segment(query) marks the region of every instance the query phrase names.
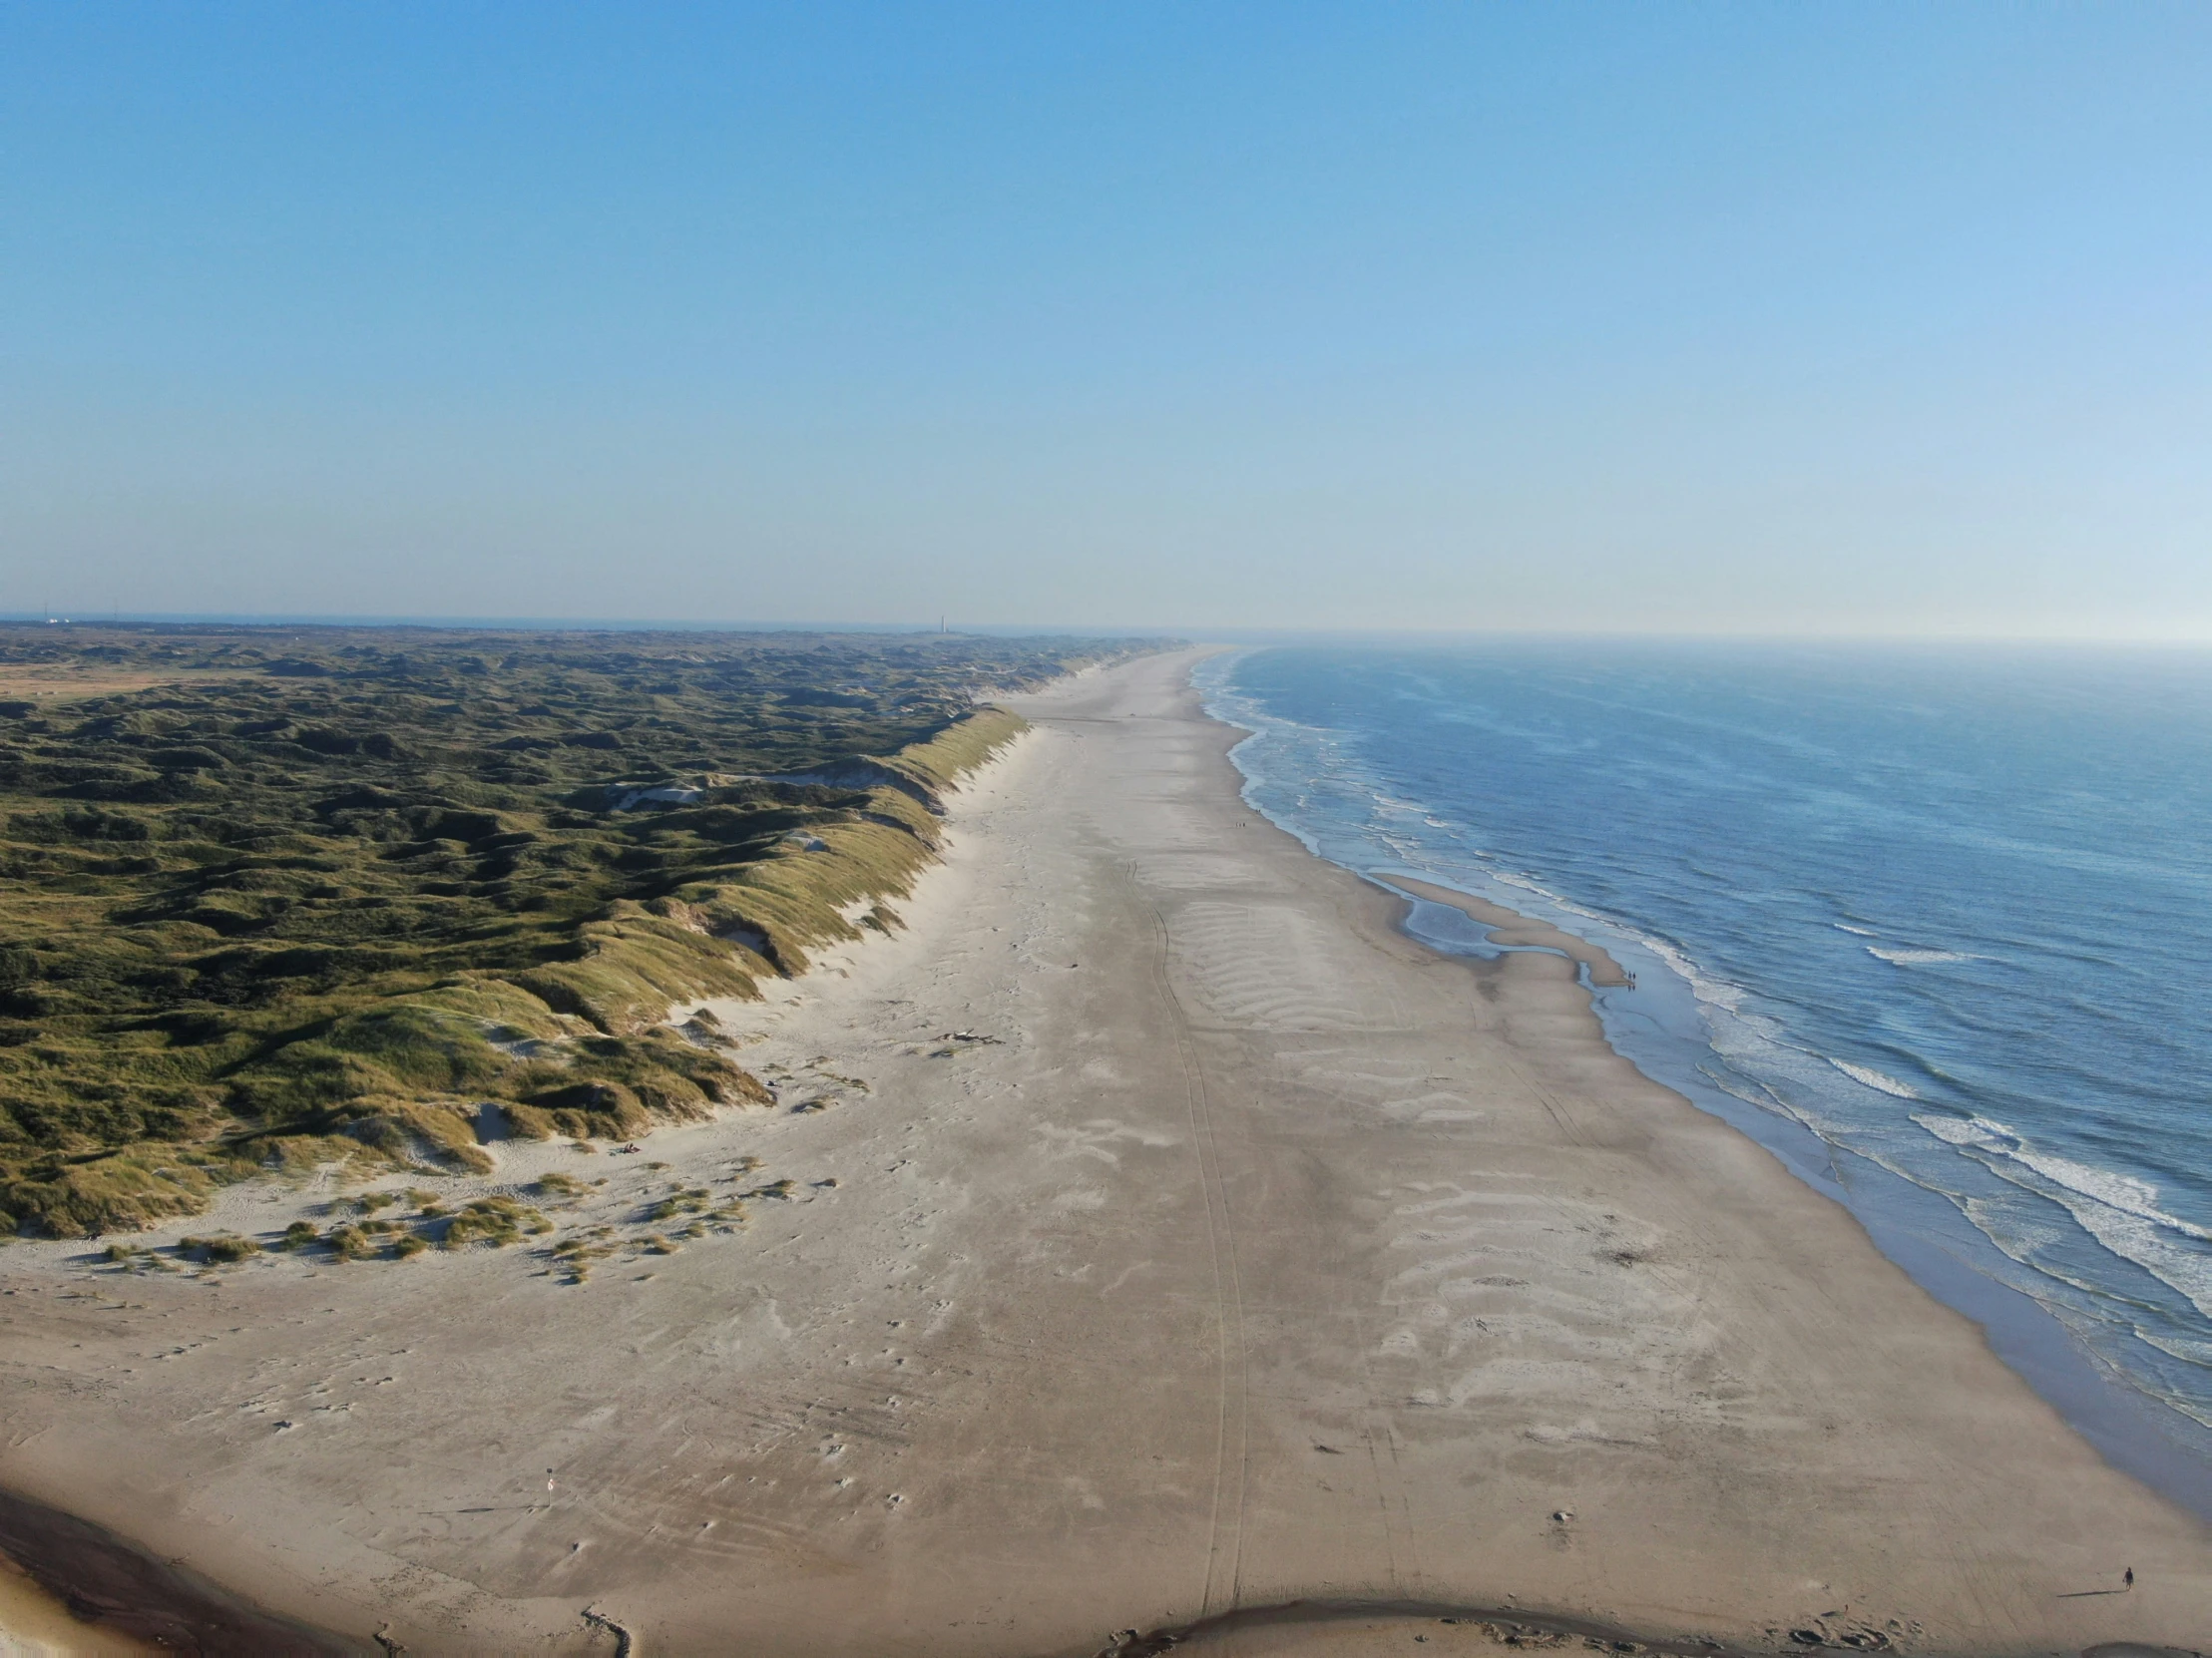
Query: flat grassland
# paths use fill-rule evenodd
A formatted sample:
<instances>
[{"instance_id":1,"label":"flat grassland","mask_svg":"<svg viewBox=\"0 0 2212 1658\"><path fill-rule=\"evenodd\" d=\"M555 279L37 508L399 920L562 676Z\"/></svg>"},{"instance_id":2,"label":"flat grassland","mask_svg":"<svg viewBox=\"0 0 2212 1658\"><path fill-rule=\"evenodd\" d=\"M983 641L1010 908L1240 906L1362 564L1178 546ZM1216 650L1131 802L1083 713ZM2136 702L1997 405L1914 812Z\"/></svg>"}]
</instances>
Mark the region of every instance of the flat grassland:
<instances>
[{"instance_id":1,"label":"flat grassland","mask_svg":"<svg viewBox=\"0 0 2212 1658\"><path fill-rule=\"evenodd\" d=\"M0 702L49 702L56 706L83 700L150 689L160 686L190 684L236 677L236 673L196 671L189 668L162 669L157 667L105 667L74 656L59 660L34 663L0 661Z\"/></svg>"},{"instance_id":2,"label":"flat grassland","mask_svg":"<svg viewBox=\"0 0 2212 1658\"><path fill-rule=\"evenodd\" d=\"M1020 727L976 700L986 687L1023 688L1117 651L1090 643L933 636L15 625L0 635L0 1231L82 1237L199 1211L215 1187L252 1171L381 1158L477 1167L484 1104L496 1101L502 1133L624 1136L765 1093L705 1027L682 1034L660 1026L678 996L749 997L755 979L804 970L809 949L896 922L880 901L903 891L936 842L937 792Z\"/></svg>"}]
</instances>

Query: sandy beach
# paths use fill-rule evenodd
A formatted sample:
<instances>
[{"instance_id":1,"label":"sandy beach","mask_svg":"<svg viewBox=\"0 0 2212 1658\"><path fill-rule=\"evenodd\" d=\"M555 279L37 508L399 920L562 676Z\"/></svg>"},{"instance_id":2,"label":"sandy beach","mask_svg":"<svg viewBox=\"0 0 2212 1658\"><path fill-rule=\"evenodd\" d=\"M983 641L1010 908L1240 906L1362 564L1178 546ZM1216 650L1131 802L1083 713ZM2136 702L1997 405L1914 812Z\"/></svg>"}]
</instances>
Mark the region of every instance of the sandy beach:
<instances>
[{"instance_id":1,"label":"sandy beach","mask_svg":"<svg viewBox=\"0 0 2212 1658\"><path fill-rule=\"evenodd\" d=\"M1013 702L1037 727L954 799L947 856L899 906L904 931L835 953L764 1001L713 1009L779 1101L652 1136L634 1156L507 1140L490 1175L440 1179L460 1199L566 1173L584 1190L547 1212L565 1228L607 1226L607 1254L576 1284L514 1247L342 1265L273 1253L209 1275L112 1271L80 1244L15 1243L0 1258L0 1485L69 1511L351 1651L613 1653L625 1630L638 1654L1076 1655L1163 1650L1155 1635L1198 1625L1179 1649L1243 1653L1488 1651L1571 1628L1676 1651L1880 1650L1961 1655L2186 1652L2212 1646L2212 1548L2200 1523L2110 1468L1952 1314L1761 1148L1643 1077L1604 1043L1571 960L1530 950L1489 965L1440 958L1399 932L1402 899L1316 858L1243 806L1227 729L1201 714L1183 654L1139 659ZM335 1188L235 1187L188 1231L276 1232ZM746 1223L656 1254L652 1212L695 1192L750 1193Z\"/></svg>"}]
</instances>

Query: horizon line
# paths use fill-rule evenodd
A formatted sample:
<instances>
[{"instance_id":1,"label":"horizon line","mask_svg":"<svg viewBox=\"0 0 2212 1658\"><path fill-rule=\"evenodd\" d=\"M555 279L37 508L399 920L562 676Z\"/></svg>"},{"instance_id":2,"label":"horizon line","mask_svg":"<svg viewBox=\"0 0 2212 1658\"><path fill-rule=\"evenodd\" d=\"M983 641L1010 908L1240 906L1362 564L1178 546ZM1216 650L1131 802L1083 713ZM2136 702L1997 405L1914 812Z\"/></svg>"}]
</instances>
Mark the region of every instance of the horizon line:
<instances>
[{"instance_id":1,"label":"horizon line","mask_svg":"<svg viewBox=\"0 0 2212 1658\"><path fill-rule=\"evenodd\" d=\"M505 617L334 613L155 612L88 614L53 611L0 611L0 625L59 626L165 626L449 628L490 631L731 632L909 633L930 636L1180 638L1195 644L1313 641L1431 641L1476 640L1937 645L2055 645L2188 648L2212 648L2212 632L2158 633L1948 630L1825 630L1789 627L1692 629L1603 626L1371 627L1165 623L974 622L955 628L931 622L736 619L709 621L651 618Z\"/></svg>"}]
</instances>

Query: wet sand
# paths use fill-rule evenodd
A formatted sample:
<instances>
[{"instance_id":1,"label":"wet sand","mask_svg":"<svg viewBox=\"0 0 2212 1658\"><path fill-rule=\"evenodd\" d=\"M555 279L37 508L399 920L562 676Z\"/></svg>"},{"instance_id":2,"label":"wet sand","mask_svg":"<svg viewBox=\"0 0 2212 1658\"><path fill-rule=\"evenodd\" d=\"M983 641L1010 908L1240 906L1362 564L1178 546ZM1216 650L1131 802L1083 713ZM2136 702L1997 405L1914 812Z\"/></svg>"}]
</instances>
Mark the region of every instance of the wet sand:
<instances>
[{"instance_id":1,"label":"wet sand","mask_svg":"<svg viewBox=\"0 0 2212 1658\"><path fill-rule=\"evenodd\" d=\"M137 1658L159 1650L132 1640L113 1629L75 1618L61 1601L46 1592L14 1561L0 1557L0 1654L7 1658L46 1658L50 1655L98 1654L100 1658Z\"/></svg>"},{"instance_id":2,"label":"wet sand","mask_svg":"<svg viewBox=\"0 0 2212 1658\"><path fill-rule=\"evenodd\" d=\"M261 1611L177 1563L159 1559L74 1515L12 1493L0 1492L0 1654L13 1658L49 1653L124 1658L155 1654L286 1653L303 1657L348 1651L351 1644Z\"/></svg>"},{"instance_id":3,"label":"wet sand","mask_svg":"<svg viewBox=\"0 0 2212 1658\"><path fill-rule=\"evenodd\" d=\"M1093 672L1019 704L1039 726L955 803L950 856L900 908L907 930L844 953L760 1005L717 1007L782 1103L654 1136L636 1159L507 1142L492 1177L449 1182L460 1197L561 1169L609 1179L562 1222L622 1224L663 1191L729 1180L744 1156L794 1184L734 1235L616 1261L572 1287L512 1249L335 1267L273 1255L210 1278L104 1274L70 1246L13 1245L0 1313L0 1478L371 1654L376 1631L418 1653L615 1651L607 1619L655 1653L1090 1655L1188 1627L1184 1650L1313 1653L1504 1649L1508 1623L1627 1633L1680 1650L2065 1654L2120 1640L2185 1652L2212 1631L2212 1550L2199 1523L2104 1464L1983 1343L1762 1149L1638 1074L1604 1044L1573 961L1533 950L1481 964L1437 957L1398 930L1404 901L1312 857L1241 805L1227 730L1198 712L1185 655ZM276 1231L312 1196L256 1186L189 1230Z\"/></svg>"}]
</instances>

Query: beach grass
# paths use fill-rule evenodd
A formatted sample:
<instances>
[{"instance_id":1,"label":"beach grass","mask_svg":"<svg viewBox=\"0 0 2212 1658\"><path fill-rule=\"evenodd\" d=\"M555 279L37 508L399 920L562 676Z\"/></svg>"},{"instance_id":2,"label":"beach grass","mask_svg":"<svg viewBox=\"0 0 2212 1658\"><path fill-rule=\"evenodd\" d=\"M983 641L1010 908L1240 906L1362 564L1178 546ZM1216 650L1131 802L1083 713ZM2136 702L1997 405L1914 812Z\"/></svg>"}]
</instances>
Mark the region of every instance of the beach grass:
<instances>
[{"instance_id":1,"label":"beach grass","mask_svg":"<svg viewBox=\"0 0 2212 1658\"><path fill-rule=\"evenodd\" d=\"M659 1123L770 1098L706 1018L664 1024L681 1003L754 996L761 977L801 973L820 948L898 925L889 909L935 852L940 794L1022 729L1016 715L974 702L978 685L1029 685L1119 648L1055 641L792 635L492 633L433 629L0 628L0 666L58 691L77 673L92 689L0 703L0 1231L86 1236L197 1213L220 1185L258 1172L415 1167L486 1172L488 1137L631 1139Z\"/></svg>"}]
</instances>

